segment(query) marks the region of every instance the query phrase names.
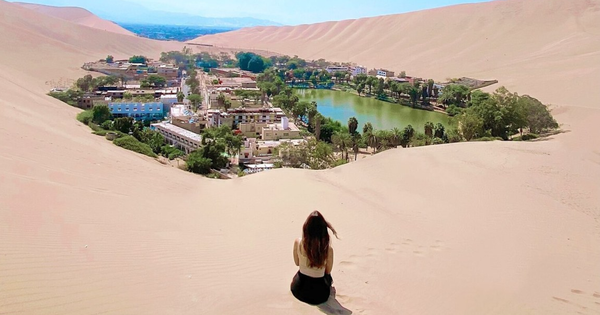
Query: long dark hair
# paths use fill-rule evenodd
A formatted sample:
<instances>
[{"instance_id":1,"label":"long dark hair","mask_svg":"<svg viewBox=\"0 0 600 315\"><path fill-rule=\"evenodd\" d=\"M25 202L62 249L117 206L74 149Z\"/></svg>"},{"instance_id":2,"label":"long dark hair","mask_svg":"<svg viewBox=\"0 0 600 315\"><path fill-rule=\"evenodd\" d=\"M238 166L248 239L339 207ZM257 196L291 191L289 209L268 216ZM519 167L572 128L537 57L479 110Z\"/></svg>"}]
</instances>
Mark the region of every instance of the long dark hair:
<instances>
[{"instance_id":1,"label":"long dark hair","mask_svg":"<svg viewBox=\"0 0 600 315\"><path fill-rule=\"evenodd\" d=\"M337 238L337 233L330 223L325 220L325 219L319 211L314 211L307 218L303 226L303 243L302 245L309 262L309 267L318 268L325 266L326 261L330 244L329 234L327 229L329 228Z\"/></svg>"}]
</instances>

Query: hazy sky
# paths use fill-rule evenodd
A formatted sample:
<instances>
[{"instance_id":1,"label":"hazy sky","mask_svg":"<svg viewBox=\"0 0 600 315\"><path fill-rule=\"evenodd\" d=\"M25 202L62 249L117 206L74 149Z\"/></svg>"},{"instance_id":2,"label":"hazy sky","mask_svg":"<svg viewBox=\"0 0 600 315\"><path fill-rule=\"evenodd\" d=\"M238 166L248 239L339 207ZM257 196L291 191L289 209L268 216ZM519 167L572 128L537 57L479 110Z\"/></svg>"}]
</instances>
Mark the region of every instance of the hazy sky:
<instances>
[{"instance_id":1,"label":"hazy sky","mask_svg":"<svg viewBox=\"0 0 600 315\"><path fill-rule=\"evenodd\" d=\"M222 0L218 1L198 0L124 0L132 3L136 3L153 10L176 12L181 12L208 17L251 17L269 20L290 25L357 18L406 12L438 7L464 3L483 2L488 0L353 0ZM93 12L92 7L96 7L104 1L101 0L20 0L24 2L28 2L52 5L67 5L84 7Z\"/></svg>"}]
</instances>

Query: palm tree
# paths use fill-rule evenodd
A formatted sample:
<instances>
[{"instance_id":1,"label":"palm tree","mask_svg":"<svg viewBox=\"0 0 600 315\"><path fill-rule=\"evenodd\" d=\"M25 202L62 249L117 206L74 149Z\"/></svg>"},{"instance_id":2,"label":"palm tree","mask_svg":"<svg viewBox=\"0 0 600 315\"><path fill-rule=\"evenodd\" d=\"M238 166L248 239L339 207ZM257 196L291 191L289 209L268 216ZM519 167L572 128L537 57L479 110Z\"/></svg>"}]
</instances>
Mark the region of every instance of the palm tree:
<instances>
[{"instance_id":1,"label":"palm tree","mask_svg":"<svg viewBox=\"0 0 600 315\"><path fill-rule=\"evenodd\" d=\"M318 142L320 140L321 126L321 124L323 117L318 111L315 116L315 130L314 135L315 133L315 138Z\"/></svg>"},{"instance_id":2,"label":"palm tree","mask_svg":"<svg viewBox=\"0 0 600 315\"><path fill-rule=\"evenodd\" d=\"M424 131L426 136L429 137L433 137L434 124L431 122L426 122L424 126Z\"/></svg>"},{"instance_id":3,"label":"palm tree","mask_svg":"<svg viewBox=\"0 0 600 315\"><path fill-rule=\"evenodd\" d=\"M399 145L402 137L402 132L398 127L397 129L396 127L392 129L391 141L393 146L396 147Z\"/></svg>"},{"instance_id":4,"label":"palm tree","mask_svg":"<svg viewBox=\"0 0 600 315\"><path fill-rule=\"evenodd\" d=\"M368 135L367 142L369 147L373 148L376 154L379 142L379 141L378 137L373 133L369 133Z\"/></svg>"},{"instance_id":5,"label":"palm tree","mask_svg":"<svg viewBox=\"0 0 600 315\"><path fill-rule=\"evenodd\" d=\"M358 121L355 117L351 117L348 122L348 126L349 132L352 136L353 135L355 134L358 127Z\"/></svg>"}]
</instances>

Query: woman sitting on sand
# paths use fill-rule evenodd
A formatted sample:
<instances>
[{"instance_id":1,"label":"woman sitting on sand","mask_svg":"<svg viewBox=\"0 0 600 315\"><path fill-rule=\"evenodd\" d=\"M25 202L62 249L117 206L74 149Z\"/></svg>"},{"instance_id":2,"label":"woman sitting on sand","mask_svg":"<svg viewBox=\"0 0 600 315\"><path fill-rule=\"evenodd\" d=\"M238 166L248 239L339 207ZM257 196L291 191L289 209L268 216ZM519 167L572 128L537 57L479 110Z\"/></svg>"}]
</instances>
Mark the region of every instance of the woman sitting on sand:
<instances>
[{"instance_id":1,"label":"woman sitting on sand","mask_svg":"<svg viewBox=\"0 0 600 315\"><path fill-rule=\"evenodd\" d=\"M299 270L294 277L291 286L291 290L294 296L301 301L314 305L324 303L328 300L330 293L332 281L331 272L333 264L334 254L333 249L330 245L330 240L328 230L329 227L337 239L337 234L335 230L318 211L313 211L306 220L303 226L303 234L301 239L296 239L294 243L293 255L295 264L299 266Z\"/></svg>"}]
</instances>

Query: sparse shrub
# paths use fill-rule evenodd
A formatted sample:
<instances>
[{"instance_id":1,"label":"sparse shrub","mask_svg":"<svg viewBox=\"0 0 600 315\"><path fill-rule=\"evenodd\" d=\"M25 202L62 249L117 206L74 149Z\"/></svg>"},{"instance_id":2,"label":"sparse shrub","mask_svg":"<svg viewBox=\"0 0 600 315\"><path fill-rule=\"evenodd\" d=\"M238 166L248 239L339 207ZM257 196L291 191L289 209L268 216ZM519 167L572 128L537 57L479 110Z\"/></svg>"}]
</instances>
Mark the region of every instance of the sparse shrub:
<instances>
[{"instance_id":1,"label":"sparse shrub","mask_svg":"<svg viewBox=\"0 0 600 315\"><path fill-rule=\"evenodd\" d=\"M170 160L174 160L174 159L185 155L186 154L182 151L174 147L172 147L168 145L163 145L161 148L161 154L166 157Z\"/></svg>"},{"instance_id":2,"label":"sparse shrub","mask_svg":"<svg viewBox=\"0 0 600 315\"><path fill-rule=\"evenodd\" d=\"M92 120L93 116L93 112L91 110L88 110L81 112L77 115L76 119L86 125L88 125Z\"/></svg>"},{"instance_id":3,"label":"sparse shrub","mask_svg":"<svg viewBox=\"0 0 600 315\"><path fill-rule=\"evenodd\" d=\"M435 145L443 144L446 142L443 139L439 138L435 137L437 138L433 138L432 144Z\"/></svg>"},{"instance_id":4,"label":"sparse shrub","mask_svg":"<svg viewBox=\"0 0 600 315\"><path fill-rule=\"evenodd\" d=\"M124 136L126 137L121 137L114 140L113 143L116 145L129 150L146 155L150 157L156 157L156 154L152 150L150 146L139 141L131 136Z\"/></svg>"},{"instance_id":5,"label":"sparse shrub","mask_svg":"<svg viewBox=\"0 0 600 315\"><path fill-rule=\"evenodd\" d=\"M473 141L487 142L492 141L503 141L504 139L500 137L496 137L486 136L488 137L483 137L472 140Z\"/></svg>"},{"instance_id":6,"label":"sparse shrub","mask_svg":"<svg viewBox=\"0 0 600 315\"><path fill-rule=\"evenodd\" d=\"M522 136L519 136L512 138L512 141L525 141L532 140L536 139L540 137L539 135L533 133L529 133Z\"/></svg>"},{"instance_id":7,"label":"sparse shrub","mask_svg":"<svg viewBox=\"0 0 600 315\"><path fill-rule=\"evenodd\" d=\"M109 120L108 120L104 122L100 125L100 127L105 130L111 130L113 126L113 122Z\"/></svg>"}]
</instances>

